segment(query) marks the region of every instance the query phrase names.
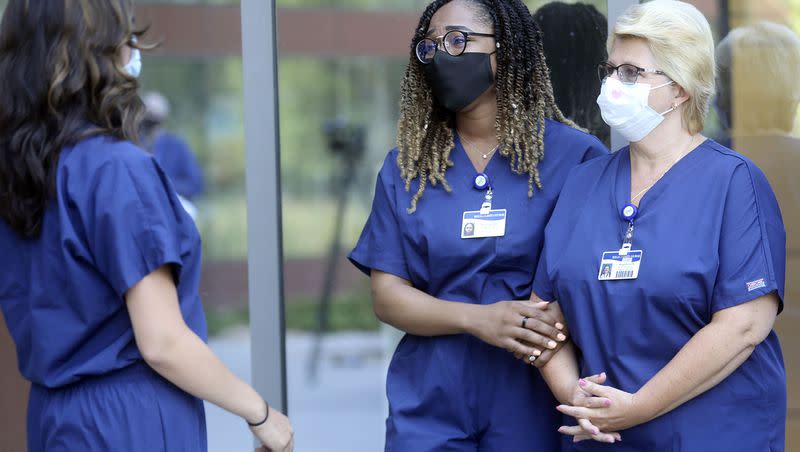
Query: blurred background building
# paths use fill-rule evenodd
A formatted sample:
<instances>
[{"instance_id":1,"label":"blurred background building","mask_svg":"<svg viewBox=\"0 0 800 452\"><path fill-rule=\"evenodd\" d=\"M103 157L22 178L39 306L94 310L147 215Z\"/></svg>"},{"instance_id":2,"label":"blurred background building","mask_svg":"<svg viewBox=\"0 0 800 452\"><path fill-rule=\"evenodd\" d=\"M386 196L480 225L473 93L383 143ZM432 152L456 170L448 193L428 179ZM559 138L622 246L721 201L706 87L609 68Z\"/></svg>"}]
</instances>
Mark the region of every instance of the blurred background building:
<instances>
[{"instance_id":1,"label":"blurred background building","mask_svg":"<svg viewBox=\"0 0 800 452\"><path fill-rule=\"evenodd\" d=\"M371 310L368 280L347 263L344 256L356 240L369 211L375 176L386 152L394 146L400 83L409 52L409 39L427 0L277 0L280 155L288 407L297 432L297 451L373 451L382 449L386 411L384 387L385 367L399 334L378 323ZM250 377L250 336L248 330L248 279L247 208L245 182L244 103L241 14L238 0L135 0L138 23L151 26L145 40L161 42L160 48L143 57L142 90L162 92L171 108L163 126L186 142L201 166L205 181L204 193L192 199L204 244L203 300L209 321L212 346L241 377ZM780 196L789 239L786 309L777 322L789 376L789 450L800 452L800 240L800 205L800 147L788 139L778 162L762 142L750 140L746 150L764 168ZM608 141L608 132L593 114L569 106L570 100L582 98L592 106L599 88L593 66L606 58L593 35L606 35L606 15L626 0L583 1L594 9L580 28L542 27L564 35L545 39L558 101L567 114ZM718 42L734 28L766 20L800 31L800 0L692 0L711 22ZM4 326L0 326L0 452L24 450L24 418L27 387L17 374L14 351ZM253 450L243 422L211 406L208 410L209 445L212 452ZM752 108L753 97L734 96L732 101L712 111L706 135L729 139L737 117ZM734 91L771 83L771 67L752 66L751 59L733 52L732 61L752 73L736 72L727 80ZM354 160L332 144L330 124L335 119L340 127L363 130L363 154ZM581 61L569 61L569 55L598 55L588 71L579 68ZM327 314L320 319L320 303L326 288L331 289ZM532 12L553 1L527 0ZM799 130L794 116L791 129L780 133L795 137ZM337 217L341 219L340 246L335 246ZM796 76L800 67L783 68ZM542 11L541 20L557 20Z\"/></svg>"}]
</instances>

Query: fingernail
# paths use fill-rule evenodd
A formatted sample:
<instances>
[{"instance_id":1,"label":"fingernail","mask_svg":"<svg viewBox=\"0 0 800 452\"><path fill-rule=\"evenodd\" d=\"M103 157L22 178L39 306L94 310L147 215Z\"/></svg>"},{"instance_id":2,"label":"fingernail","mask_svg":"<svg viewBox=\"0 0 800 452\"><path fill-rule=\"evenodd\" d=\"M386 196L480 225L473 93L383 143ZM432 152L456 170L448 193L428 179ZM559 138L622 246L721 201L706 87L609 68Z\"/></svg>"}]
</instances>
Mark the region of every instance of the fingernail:
<instances>
[{"instance_id":1,"label":"fingernail","mask_svg":"<svg viewBox=\"0 0 800 452\"><path fill-rule=\"evenodd\" d=\"M579 380L579 384L581 387L585 387L587 384L587 382L585 380L581 379Z\"/></svg>"},{"instance_id":2,"label":"fingernail","mask_svg":"<svg viewBox=\"0 0 800 452\"><path fill-rule=\"evenodd\" d=\"M530 357L529 355L529 360L530 362L534 362L536 358L536 356L532 355Z\"/></svg>"},{"instance_id":3,"label":"fingernail","mask_svg":"<svg viewBox=\"0 0 800 452\"><path fill-rule=\"evenodd\" d=\"M555 327L560 330L563 330L564 326L561 322L555 324Z\"/></svg>"},{"instance_id":4,"label":"fingernail","mask_svg":"<svg viewBox=\"0 0 800 452\"><path fill-rule=\"evenodd\" d=\"M548 348L552 349L556 347L557 345L558 344L554 341L549 341L547 345L548 345Z\"/></svg>"},{"instance_id":5,"label":"fingernail","mask_svg":"<svg viewBox=\"0 0 800 452\"><path fill-rule=\"evenodd\" d=\"M533 354L538 357L539 356L540 356L542 352L538 350L534 350Z\"/></svg>"},{"instance_id":6,"label":"fingernail","mask_svg":"<svg viewBox=\"0 0 800 452\"><path fill-rule=\"evenodd\" d=\"M566 336L564 334L560 333L557 336L558 340L560 341L564 341L566 338Z\"/></svg>"},{"instance_id":7,"label":"fingernail","mask_svg":"<svg viewBox=\"0 0 800 452\"><path fill-rule=\"evenodd\" d=\"M611 400L609 399L607 399L604 401L604 405L607 407L609 407L611 404Z\"/></svg>"}]
</instances>

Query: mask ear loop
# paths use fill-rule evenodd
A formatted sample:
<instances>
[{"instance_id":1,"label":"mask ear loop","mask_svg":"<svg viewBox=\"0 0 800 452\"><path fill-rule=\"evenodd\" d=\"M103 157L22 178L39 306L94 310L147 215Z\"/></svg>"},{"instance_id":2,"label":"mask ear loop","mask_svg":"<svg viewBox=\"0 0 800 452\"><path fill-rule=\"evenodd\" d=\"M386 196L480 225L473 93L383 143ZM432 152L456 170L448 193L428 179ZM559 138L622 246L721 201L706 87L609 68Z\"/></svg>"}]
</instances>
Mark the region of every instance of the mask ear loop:
<instances>
[{"instance_id":1,"label":"mask ear loop","mask_svg":"<svg viewBox=\"0 0 800 452\"><path fill-rule=\"evenodd\" d=\"M675 103L673 103L672 107L669 109L659 114L662 116L663 116L673 111L677 108L678 105Z\"/></svg>"},{"instance_id":2,"label":"mask ear loop","mask_svg":"<svg viewBox=\"0 0 800 452\"><path fill-rule=\"evenodd\" d=\"M670 81L660 85L653 87L650 88L650 91L661 88L662 87L670 85L675 83L675 81L670 80Z\"/></svg>"},{"instance_id":3,"label":"mask ear loop","mask_svg":"<svg viewBox=\"0 0 800 452\"><path fill-rule=\"evenodd\" d=\"M678 105L677 103L673 103L671 108L659 114L663 116L677 109ZM670 85L675 83L675 81L671 80L670 81L658 86L650 88L650 91L666 86Z\"/></svg>"}]
</instances>

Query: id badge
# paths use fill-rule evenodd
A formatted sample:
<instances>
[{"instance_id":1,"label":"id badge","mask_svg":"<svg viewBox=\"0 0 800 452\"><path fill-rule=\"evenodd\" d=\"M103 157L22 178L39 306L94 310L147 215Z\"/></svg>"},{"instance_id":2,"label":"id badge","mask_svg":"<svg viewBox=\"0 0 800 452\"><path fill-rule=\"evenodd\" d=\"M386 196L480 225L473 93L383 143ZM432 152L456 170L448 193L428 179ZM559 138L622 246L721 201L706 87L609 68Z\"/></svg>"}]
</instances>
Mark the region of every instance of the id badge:
<instances>
[{"instance_id":1,"label":"id badge","mask_svg":"<svg viewBox=\"0 0 800 452\"><path fill-rule=\"evenodd\" d=\"M637 279L642 259L643 250L631 250L626 253L618 251L612 251L604 252L601 259L600 268L597 279L603 281L608 280L624 280Z\"/></svg>"},{"instance_id":2,"label":"id badge","mask_svg":"<svg viewBox=\"0 0 800 452\"><path fill-rule=\"evenodd\" d=\"M501 237L505 235L507 209L496 209L498 210L478 211L467 211L463 213L461 229L461 239L467 239L494 237Z\"/></svg>"}]
</instances>

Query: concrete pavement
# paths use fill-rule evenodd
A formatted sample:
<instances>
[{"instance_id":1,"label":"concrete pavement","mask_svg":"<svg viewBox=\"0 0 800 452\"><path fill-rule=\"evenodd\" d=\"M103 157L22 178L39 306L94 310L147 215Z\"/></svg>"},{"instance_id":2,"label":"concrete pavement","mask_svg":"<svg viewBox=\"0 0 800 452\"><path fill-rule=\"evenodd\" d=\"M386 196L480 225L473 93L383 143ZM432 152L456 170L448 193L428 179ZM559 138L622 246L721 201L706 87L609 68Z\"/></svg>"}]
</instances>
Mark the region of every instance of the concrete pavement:
<instances>
[{"instance_id":1,"label":"concrete pavement","mask_svg":"<svg viewBox=\"0 0 800 452\"><path fill-rule=\"evenodd\" d=\"M306 333L288 332L286 340L289 411L296 433L296 452L375 452L383 449L384 427L386 412L385 389L386 361L384 354L386 340L380 333L335 333L324 337L316 381L309 379L308 362L313 343L312 336ZM253 451L252 439L245 423L240 419L210 404L206 404L209 446L209 452L228 452ZM218 356L241 378L250 381L250 339L248 328L238 328L211 339L208 343Z\"/></svg>"}]
</instances>

